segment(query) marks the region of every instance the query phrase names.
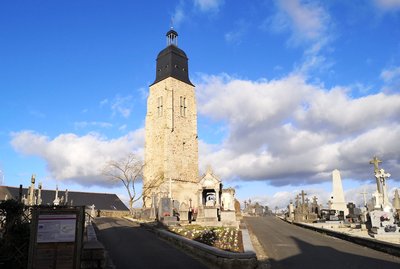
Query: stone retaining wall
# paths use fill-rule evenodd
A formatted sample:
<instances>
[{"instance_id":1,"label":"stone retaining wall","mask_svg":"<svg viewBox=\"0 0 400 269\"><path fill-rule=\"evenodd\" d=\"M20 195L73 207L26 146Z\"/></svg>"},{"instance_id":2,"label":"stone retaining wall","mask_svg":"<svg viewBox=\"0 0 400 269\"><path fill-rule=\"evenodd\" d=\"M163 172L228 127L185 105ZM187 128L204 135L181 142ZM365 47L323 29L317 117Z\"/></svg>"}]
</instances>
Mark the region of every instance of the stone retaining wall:
<instances>
[{"instance_id":1,"label":"stone retaining wall","mask_svg":"<svg viewBox=\"0 0 400 269\"><path fill-rule=\"evenodd\" d=\"M81 269L93 269L95 268L102 269L106 268L106 262L105 251L104 247L97 239L96 234L92 225L88 225L86 228L87 234L87 239L84 243L82 252L81 261Z\"/></svg>"},{"instance_id":2,"label":"stone retaining wall","mask_svg":"<svg viewBox=\"0 0 400 269\"><path fill-rule=\"evenodd\" d=\"M129 211L125 210L101 210L100 213L100 217L118 217L120 218L131 215L130 214ZM96 212L96 217L97 215L97 210Z\"/></svg>"},{"instance_id":3,"label":"stone retaining wall","mask_svg":"<svg viewBox=\"0 0 400 269\"><path fill-rule=\"evenodd\" d=\"M243 253L237 253L225 251L206 245L196 241L192 240L186 238L172 233L165 230L155 228L145 224L141 224L141 226L154 232L160 237L165 239L171 242L177 246L190 252L195 255L212 263L218 266L218 268L225 269L253 269L257 267L258 263L256 255L254 252L250 251Z\"/></svg>"},{"instance_id":4,"label":"stone retaining wall","mask_svg":"<svg viewBox=\"0 0 400 269\"><path fill-rule=\"evenodd\" d=\"M323 228L320 228L305 224L294 222L292 224L305 228L312 230L338 238L351 242L364 246L380 251L396 256L400 257L400 244L395 244L379 241L375 239L364 238L362 237L357 237L327 229Z\"/></svg>"}]
</instances>

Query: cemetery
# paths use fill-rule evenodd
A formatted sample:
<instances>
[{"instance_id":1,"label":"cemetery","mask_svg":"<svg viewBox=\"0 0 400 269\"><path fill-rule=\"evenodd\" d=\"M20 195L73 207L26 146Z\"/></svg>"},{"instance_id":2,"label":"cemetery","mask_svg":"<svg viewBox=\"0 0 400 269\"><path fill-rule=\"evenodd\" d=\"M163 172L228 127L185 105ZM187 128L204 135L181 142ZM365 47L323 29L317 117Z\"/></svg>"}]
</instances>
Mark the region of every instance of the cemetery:
<instances>
[{"instance_id":1,"label":"cemetery","mask_svg":"<svg viewBox=\"0 0 400 269\"><path fill-rule=\"evenodd\" d=\"M202 175L199 170L199 140L197 126L197 111L195 87L189 79L187 54L177 46L178 33L172 28L166 33L167 46L157 54L155 80L149 87L145 124L144 163L138 175L142 182L141 208L133 210L131 198L129 210L116 194L61 191L56 184L55 190L45 190L40 182L36 188L36 176L32 175L29 188L0 186L0 267L25 268L107 268L106 249L98 239L95 231L96 219L112 217L120 231L146 229L176 246L212 263L219 268L255 268L259 265L253 245L258 240L251 237L244 218L262 219L273 218L273 209L250 200L244 200L243 210L233 187L225 187L224 183L209 164ZM394 194L394 200L390 201L386 181L392 176L378 165L383 162L375 156L370 162L374 167L373 176L376 182L376 189L368 202L366 198L364 204L360 209L354 202L346 202L340 171L336 169L332 171L332 193L327 206L321 205L317 196L309 197L306 191L302 190L290 201L283 219L293 224L375 248L400 256L400 197L397 189ZM134 223L121 225L122 220ZM133 249L138 246L130 245L124 248ZM106 222L101 228L112 226Z\"/></svg>"},{"instance_id":2,"label":"cemetery","mask_svg":"<svg viewBox=\"0 0 400 269\"><path fill-rule=\"evenodd\" d=\"M320 204L318 204L317 197L313 197L311 205L308 198L304 199L307 194L303 191L295 197L295 205L291 201L284 219L304 226L330 230L355 237L369 238L389 243L400 244L400 222L399 218L400 206L400 202L398 190L396 189L394 195L393 202L389 202L389 196L387 188L387 180L391 175L382 168L379 168L380 160L375 156L370 162L374 167L374 176L376 183L376 190L368 202L365 196L366 194L364 191L364 207L357 208L355 204L351 202L346 204L339 170L332 171L332 185L333 187L332 196L328 203L328 207L324 207Z\"/></svg>"}]
</instances>

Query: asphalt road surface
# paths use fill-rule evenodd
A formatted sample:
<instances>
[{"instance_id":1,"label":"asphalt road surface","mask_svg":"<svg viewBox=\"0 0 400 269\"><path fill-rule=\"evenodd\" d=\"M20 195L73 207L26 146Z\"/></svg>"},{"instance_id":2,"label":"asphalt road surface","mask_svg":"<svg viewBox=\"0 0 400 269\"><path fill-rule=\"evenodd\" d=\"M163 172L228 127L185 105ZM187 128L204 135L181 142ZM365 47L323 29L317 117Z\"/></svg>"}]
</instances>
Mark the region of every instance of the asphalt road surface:
<instances>
[{"instance_id":1,"label":"asphalt road surface","mask_svg":"<svg viewBox=\"0 0 400 269\"><path fill-rule=\"evenodd\" d=\"M351 269L355 268L366 269L400 269L400 258L381 252L377 251L339 239L331 237L287 223L279 219L272 216L266 217L244 217L249 230L255 234L269 258L272 269L294 269L304 268L308 269L317 268L328 269L332 268L339 269Z\"/></svg>"},{"instance_id":2,"label":"asphalt road surface","mask_svg":"<svg viewBox=\"0 0 400 269\"><path fill-rule=\"evenodd\" d=\"M183 268L198 269L206 269L207 267L194 258L177 249L173 246L160 239L154 234L134 223L124 219L114 218L97 218L96 223L99 230L97 234L98 240L103 243L117 269L128 269L133 268L142 269L179 269Z\"/></svg>"}]
</instances>

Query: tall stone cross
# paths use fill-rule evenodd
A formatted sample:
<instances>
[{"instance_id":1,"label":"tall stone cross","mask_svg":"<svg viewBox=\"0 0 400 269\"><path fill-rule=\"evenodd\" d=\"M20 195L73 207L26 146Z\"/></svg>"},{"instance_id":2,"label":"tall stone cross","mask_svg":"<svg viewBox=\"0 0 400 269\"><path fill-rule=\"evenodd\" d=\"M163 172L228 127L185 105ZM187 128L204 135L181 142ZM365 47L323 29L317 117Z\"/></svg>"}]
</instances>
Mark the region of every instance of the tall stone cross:
<instances>
[{"instance_id":1,"label":"tall stone cross","mask_svg":"<svg viewBox=\"0 0 400 269\"><path fill-rule=\"evenodd\" d=\"M374 172L375 174L379 172L379 163L382 163L381 159L380 161L375 155L374 158L370 161L371 162L369 163L374 165ZM377 189L378 193L382 193L382 188L380 180L377 177L376 179Z\"/></svg>"},{"instance_id":2,"label":"tall stone cross","mask_svg":"<svg viewBox=\"0 0 400 269\"><path fill-rule=\"evenodd\" d=\"M305 190L302 190L300 194L302 197L302 204L304 204L305 200L305 195L306 195L308 194L303 191Z\"/></svg>"},{"instance_id":3,"label":"tall stone cross","mask_svg":"<svg viewBox=\"0 0 400 269\"><path fill-rule=\"evenodd\" d=\"M363 195L364 201L364 206L366 206L367 205L366 194L368 194L365 190L364 188L364 191L359 194L362 194Z\"/></svg>"},{"instance_id":4,"label":"tall stone cross","mask_svg":"<svg viewBox=\"0 0 400 269\"><path fill-rule=\"evenodd\" d=\"M372 160L371 159L370 164L373 164L374 166L374 172L380 171L379 170L379 164L383 162L380 160L379 160L375 155Z\"/></svg>"},{"instance_id":5,"label":"tall stone cross","mask_svg":"<svg viewBox=\"0 0 400 269\"><path fill-rule=\"evenodd\" d=\"M318 205L317 200L318 199L315 195L313 198L313 203L314 205Z\"/></svg>"},{"instance_id":6,"label":"tall stone cross","mask_svg":"<svg viewBox=\"0 0 400 269\"><path fill-rule=\"evenodd\" d=\"M389 204L389 198L387 193L386 184L386 179L390 177L391 176L388 172L387 174L384 169L381 169L375 172L376 181L380 183L381 189L380 193L382 194L383 200L383 205L385 205Z\"/></svg>"},{"instance_id":7,"label":"tall stone cross","mask_svg":"<svg viewBox=\"0 0 400 269\"><path fill-rule=\"evenodd\" d=\"M297 208L299 206L299 202L300 198L299 195L298 196L297 194L295 199L296 201L295 204Z\"/></svg>"}]
</instances>

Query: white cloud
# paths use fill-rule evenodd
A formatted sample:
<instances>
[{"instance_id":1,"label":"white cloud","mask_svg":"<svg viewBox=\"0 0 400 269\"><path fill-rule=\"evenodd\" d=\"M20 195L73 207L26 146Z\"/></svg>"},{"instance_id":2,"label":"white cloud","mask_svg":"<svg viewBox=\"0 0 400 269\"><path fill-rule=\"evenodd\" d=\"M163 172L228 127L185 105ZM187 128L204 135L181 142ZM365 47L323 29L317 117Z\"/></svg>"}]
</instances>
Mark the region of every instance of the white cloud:
<instances>
[{"instance_id":1,"label":"white cloud","mask_svg":"<svg viewBox=\"0 0 400 269\"><path fill-rule=\"evenodd\" d=\"M201 140L200 147L200 168L204 169L207 164L212 164L218 174L224 179L247 180L268 180L274 185L300 185L304 183L316 183L330 180L330 172L336 168L340 169L346 178L364 179L369 177L371 173L368 162L372 156L377 155L384 159L384 166L393 174L400 174L400 165L397 164L400 157L400 94L387 94L381 93L353 99L347 94L352 90L348 87L335 87L329 90L322 86L308 83L303 76L292 75L276 80L247 81L222 75L220 76L204 76L201 82L197 84L198 112L203 116L208 117L225 125L228 131L222 143L217 145L209 145Z\"/></svg>"},{"instance_id":2,"label":"white cloud","mask_svg":"<svg viewBox=\"0 0 400 269\"><path fill-rule=\"evenodd\" d=\"M195 7L199 8L201 12L218 11L220 7L223 3L225 1L221 0L194 0L194 3Z\"/></svg>"},{"instance_id":3,"label":"white cloud","mask_svg":"<svg viewBox=\"0 0 400 269\"><path fill-rule=\"evenodd\" d=\"M126 96L124 97L117 95L113 100L110 105L111 105L111 109L113 113L113 115L119 114L120 115L123 117L128 118L130 115L132 108L132 96Z\"/></svg>"},{"instance_id":4,"label":"white cloud","mask_svg":"<svg viewBox=\"0 0 400 269\"><path fill-rule=\"evenodd\" d=\"M318 67L319 72L323 66L323 70L328 68L332 65L321 52L333 38L333 29L331 19L327 11L319 4L315 2L296 0L276 0L277 11L274 15L266 19L260 28L279 33L284 32L290 32L290 37L288 40L288 45L293 47L306 46L302 62L296 69L302 73L306 73L311 69L315 69Z\"/></svg>"},{"instance_id":5,"label":"white cloud","mask_svg":"<svg viewBox=\"0 0 400 269\"><path fill-rule=\"evenodd\" d=\"M400 66L397 66L386 69L382 71L380 76L384 83L385 84L383 90L389 92L393 91L394 92L399 92L400 90Z\"/></svg>"},{"instance_id":6,"label":"white cloud","mask_svg":"<svg viewBox=\"0 0 400 269\"><path fill-rule=\"evenodd\" d=\"M123 131L125 131L127 127L127 126L128 125L125 124L121 125L118 129L118 130Z\"/></svg>"},{"instance_id":7,"label":"white cloud","mask_svg":"<svg viewBox=\"0 0 400 269\"><path fill-rule=\"evenodd\" d=\"M74 125L76 129L79 129L89 127L96 127L105 128L109 128L113 126L113 124L106 122L101 122L93 121L89 122L85 121L81 121L79 122L75 122Z\"/></svg>"},{"instance_id":8,"label":"white cloud","mask_svg":"<svg viewBox=\"0 0 400 269\"><path fill-rule=\"evenodd\" d=\"M100 101L99 105L100 103L100 106L103 106L109 103L109 100L107 99L102 99L104 100Z\"/></svg>"},{"instance_id":9,"label":"white cloud","mask_svg":"<svg viewBox=\"0 0 400 269\"><path fill-rule=\"evenodd\" d=\"M72 133L66 134L62 134L52 139L44 135L30 131L23 131L12 134L11 146L18 152L27 155L37 156L45 160L47 164L47 168L51 176L58 180L72 181L82 185L104 185L111 184L107 179L103 178L101 174L106 162L112 159L118 159L131 152L135 152L141 156L143 155L144 135L144 129L139 129L124 136L114 139L107 139L95 133L90 133L83 136L78 136Z\"/></svg>"},{"instance_id":10,"label":"white cloud","mask_svg":"<svg viewBox=\"0 0 400 269\"><path fill-rule=\"evenodd\" d=\"M381 9L381 10L388 11L393 11L400 10L400 1L398 0L374 0L375 5Z\"/></svg>"},{"instance_id":11,"label":"white cloud","mask_svg":"<svg viewBox=\"0 0 400 269\"><path fill-rule=\"evenodd\" d=\"M239 20L236 24L236 29L233 30L229 32L224 35L226 41L229 42L236 43L240 43L241 40L243 36L246 32L249 27L249 25L246 21L242 20Z\"/></svg>"},{"instance_id":12,"label":"white cloud","mask_svg":"<svg viewBox=\"0 0 400 269\"><path fill-rule=\"evenodd\" d=\"M381 73L381 78L382 78L384 82L389 83L396 79L399 79L400 77L400 65L399 67L395 67L383 70Z\"/></svg>"},{"instance_id":13,"label":"white cloud","mask_svg":"<svg viewBox=\"0 0 400 269\"><path fill-rule=\"evenodd\" d=\"M193 11L199 10L200 12L207 13L216 13L219 11L220 7L224 2L223 0L193 0L193 2L194 10L190 11L185 5L185 1L181 0L182 1L179 1L172 15L172 26L175 27L179 27L179 25L193 15Z\"/></svg>"},{"instance_id":14,"label":"white cloud","mask_svg":"<svg viewBox=\"0 0 400 269\"><path fill-rule=\"evenodd\" d=\"M315 3L311 4L310 2L306 3L304 1L296 0L281 0L277 2L278 12L271 18L269 18L264 26L269 27L273 30L279 32L290 30L292 34L290 42L295 46L304 42L316 42L325 38L330 22L330 18L327 12L320 6Z\"/></svg>"},{"instance_id":15,"label":"white cloud","mask_svg":"<svg viewBox=\"0 0 400 269\"><path fill-rule=\"evenodd\" d=\"M176 27L180 25L185 19L186 17L184 7L184 1L180 1L176 7L175 6L175 10L172 16L172 25L170 26Z\"/></svg>"}]
</instances>

